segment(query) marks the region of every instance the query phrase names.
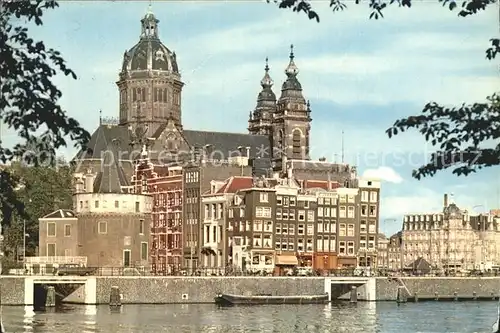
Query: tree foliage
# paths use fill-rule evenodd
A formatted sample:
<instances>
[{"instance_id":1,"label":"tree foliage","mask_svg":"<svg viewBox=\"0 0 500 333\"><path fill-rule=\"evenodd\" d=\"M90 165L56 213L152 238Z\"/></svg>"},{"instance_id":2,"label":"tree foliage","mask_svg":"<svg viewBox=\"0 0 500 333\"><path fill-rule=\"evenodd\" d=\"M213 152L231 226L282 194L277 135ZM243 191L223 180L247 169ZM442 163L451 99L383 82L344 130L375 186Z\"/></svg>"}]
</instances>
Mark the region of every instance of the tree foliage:
<instances>
[{"instance_id":1,"label":"tree foliage","mask_svg":"<svg viewBox=\"0 0 500 333\"><path fill-rule=\"evenodd\" d=\"M75 142L75 146L83 147L91 136L74 118L68 116L58 103L62 93L53 83L54 76L58 73L75 78L75 73L67 67L59 51L46 47L43 41L36 41L30 37L27 24L43 25L42 17L45 11L59 7L56 1L0 1L0 119L10 128L15 130L23 141L8 149L0 140L0 161L4 164L14 160L22 160L31 165L54 165L55 161L53 158L57 149L66 145L67 138ZM8 169L4 169L0 174L0 209L2 213L2 224L9 224L14 212L26 218L23 202L17 198L14 190L19 180ZM33 148L36 153L30 152Z\"/></svg>"},{"instance_id":2,"label":"tree foliage","mask_svg":"<svg viewBox=\"0 0 500 333\"><path fill-rule=\"evenodd\" d=\"M426 164L413 171L413 176L417 179L428 176L433 176L439 171L452 168L455 175L466 175L486 167L500 165L500 97L499 93L494 93L486 98L488 102L469 105L464 104L459 107L446 107L433 102L427 103L420 115L399 119L386 131L390 138L411 129L418 130L424 137L436 150ZM497 0L468 0L461 2L453 0L439 0L447 10L456 11L459 17L467 17L484 10L489 6L495 4ZM396 5L408 8L412 6L412 0L369 0L365 1L355 0L354 4L366 3L370 7L371 11L369 18L374 19L384 18L384 9L391 5ZM319 22L320 18L309 1L305 0L271 0L282 8L291 9L295 12L303 12L310 18ZM491 38L491 45L486 51L486 58L490 60L494 59L500 51L500 38ZM334 12L341 11L348 8L345 0L330 0L330 6Z\"/></svg>"},{"instance_id":3,"label":"tree foliage","mask_svg":"<svg viewBox=\"0 0 500 333\"><path fill-rule=\"evenodd\" d=\"M23 244L22 234L24 221L26 225L26 233L29 235L26 240L28 255L34 255L36 246L38 246L38 219L58 209L72 209L72 185L73 167L63 161L59 160L57 167L49 166L27 166L19 162L13 163L8 167L8 172L18 180L16 188L16 196L25 208L22 215L14 213L11 219L12 223L6 227L5 232L4 250L7 262L15 262L16 249Z\"/></svg>"}]
</instances>

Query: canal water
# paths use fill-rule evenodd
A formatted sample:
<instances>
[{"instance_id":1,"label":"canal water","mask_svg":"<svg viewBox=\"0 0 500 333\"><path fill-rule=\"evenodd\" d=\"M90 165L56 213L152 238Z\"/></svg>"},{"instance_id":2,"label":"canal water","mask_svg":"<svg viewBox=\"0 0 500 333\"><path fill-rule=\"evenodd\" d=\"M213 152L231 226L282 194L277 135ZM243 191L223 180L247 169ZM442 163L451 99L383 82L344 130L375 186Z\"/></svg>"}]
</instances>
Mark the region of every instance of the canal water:
<instances>
[{"instance_id":1,"label":"canal water","mask_svg":"<svg viewBox=\"0 0 500 333\"><path fill-rule=\"evenodd\" d=\"M409 332L442 333L465 332L492 332L492 326L497 315L497 302L433 302L409 303L398 306L395 302L381 303L361 303L355 304L343 303L327 305L288 305L218 308L214 305L124 305L120 311L111 311L108 306L66 306L50 312L34 313L30 307L2 307L3 319L7 332L92 333L96 332L111 333L148 333L161 332L184 333L257 333L263 332L276 333L295 333L318 332L324 333L345 332L351 333L358 332L396 333Z\"/></svg>"}]
</instances>

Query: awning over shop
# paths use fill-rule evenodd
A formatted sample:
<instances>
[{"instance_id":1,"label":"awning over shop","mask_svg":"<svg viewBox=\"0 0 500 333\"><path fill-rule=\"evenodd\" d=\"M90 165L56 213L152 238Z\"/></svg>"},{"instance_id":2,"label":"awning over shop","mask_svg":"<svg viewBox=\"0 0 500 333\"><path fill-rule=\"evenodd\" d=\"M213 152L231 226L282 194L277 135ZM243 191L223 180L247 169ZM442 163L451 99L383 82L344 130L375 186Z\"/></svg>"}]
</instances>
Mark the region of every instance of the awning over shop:
<instances>
[{"instance_id":1,"label":"awning over shop","mask_svg":"<svg viewBox=\"0 0 500 333\"><path fill-rule=\"evenodd\" d=\"M275 265L290 266L294 266L298 265L298 260L296 256L290 255L280 255L276 256L276 261Z\"/></svg>"}]
</instances>

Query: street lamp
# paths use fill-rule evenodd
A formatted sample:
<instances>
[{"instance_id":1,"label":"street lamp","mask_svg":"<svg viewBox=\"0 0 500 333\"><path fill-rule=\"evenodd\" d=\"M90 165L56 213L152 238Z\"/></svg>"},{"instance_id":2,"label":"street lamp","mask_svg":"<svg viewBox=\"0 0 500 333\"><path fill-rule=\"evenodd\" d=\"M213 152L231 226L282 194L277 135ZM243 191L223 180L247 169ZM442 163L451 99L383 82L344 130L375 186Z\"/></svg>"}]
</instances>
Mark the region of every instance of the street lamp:
<instances>
[{"instance_id":1,"label":"street lamp","mask_svg":"<svg viewBox=\"0 0 500 333\"><path fill-rule=\"evenodd\" d=\"M23 269L26 269L26 259L25 261L26 253L26 237L29 237L29 234L26 233L26 219L23 219ZM30 198L28 202L31 203L32 201Z\"/></svg>"}]
</instances>

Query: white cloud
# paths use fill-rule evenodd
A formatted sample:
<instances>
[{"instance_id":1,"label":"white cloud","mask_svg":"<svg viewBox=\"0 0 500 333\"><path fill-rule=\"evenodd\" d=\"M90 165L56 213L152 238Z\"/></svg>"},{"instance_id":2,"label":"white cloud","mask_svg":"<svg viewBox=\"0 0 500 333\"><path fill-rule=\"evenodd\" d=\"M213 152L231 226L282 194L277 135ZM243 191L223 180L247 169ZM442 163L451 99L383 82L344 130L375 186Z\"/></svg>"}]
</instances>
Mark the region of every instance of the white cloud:
<instances>
[{"instance_id":1,"label":"white cloud","mask_svg":"<svg viewBox=\"0 0 500 333\"><path fill-rule=\"evenodd\" d=\"M392 168L384 166L374 169L368 169L363 172L363 178L379 179L380 180L392 183L396 183L397 184L402 182L403 178Z\"/></svg>"}]
</instances>

